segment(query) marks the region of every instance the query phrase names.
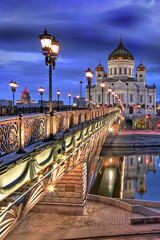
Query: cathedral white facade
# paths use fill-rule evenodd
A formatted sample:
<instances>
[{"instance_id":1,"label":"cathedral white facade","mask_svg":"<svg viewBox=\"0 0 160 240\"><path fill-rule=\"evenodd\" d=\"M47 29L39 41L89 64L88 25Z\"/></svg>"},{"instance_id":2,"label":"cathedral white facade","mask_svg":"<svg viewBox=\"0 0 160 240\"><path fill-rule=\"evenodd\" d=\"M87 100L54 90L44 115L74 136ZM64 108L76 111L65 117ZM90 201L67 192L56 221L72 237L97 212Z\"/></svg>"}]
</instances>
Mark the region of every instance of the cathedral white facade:
<instances>
[{"instance_id":1,"label":"cathedral white facade","mask_svg":"<svg viewBox=\"0 0 160 240\"><path fill-rule=\"evenodd\" d=\"M91 86L91 97L92 103L95 103L101 106L102 102L102 90L100 85L102 81L106 84L103 93L103 102L107 107L109 104L113 106L118 103L117 99L107 91L110 87L118 96L121 100L123 104L124 109L124 113L129 116L150 114L153 115L156 113L156 88L155 84L151 85L146 85L145 80L145 75L146 69L142 63L142 62L137 66L135 75L134 70L135 65L133 56L124 46L121 40L118 46L109 56L107 65L108 67L108 75L105 71L101 63L95 68L95 73L96 77L94 86ZM86 92L87 97L89 100L89 93L87 85Z\"/></svg>"}]
</instances>

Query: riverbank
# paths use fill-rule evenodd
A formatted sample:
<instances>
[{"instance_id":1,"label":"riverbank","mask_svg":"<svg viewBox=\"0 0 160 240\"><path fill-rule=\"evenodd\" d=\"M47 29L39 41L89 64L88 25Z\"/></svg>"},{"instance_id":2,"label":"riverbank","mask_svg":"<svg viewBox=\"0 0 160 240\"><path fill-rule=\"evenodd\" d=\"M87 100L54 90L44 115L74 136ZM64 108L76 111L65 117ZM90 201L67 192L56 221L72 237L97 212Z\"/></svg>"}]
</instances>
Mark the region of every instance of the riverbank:
<instances>
[{"instance_id":1,"label":"riverbank","mask_svg":"<svg viewBox=\"0 0 160 240\"><path fill-rule=\"evenodd\" d=\"M145 131L131 130L123 130L117 135L116 133L112 133L109 135L107 137L104 143L103 148L131 148L150 147L160 147L160 132L150 131Z\"/></svg>"}]
</instances>

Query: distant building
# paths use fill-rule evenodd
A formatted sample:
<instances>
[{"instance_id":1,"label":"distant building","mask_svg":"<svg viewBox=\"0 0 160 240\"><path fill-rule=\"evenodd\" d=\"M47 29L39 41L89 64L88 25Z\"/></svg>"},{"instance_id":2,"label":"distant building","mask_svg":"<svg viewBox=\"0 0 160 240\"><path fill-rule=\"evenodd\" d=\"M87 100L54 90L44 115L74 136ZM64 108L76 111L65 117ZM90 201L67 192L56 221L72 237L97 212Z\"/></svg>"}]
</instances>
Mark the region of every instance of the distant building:
<instances>
[{"instance_id":1,"label":"distant building","mask_svg":"<svg viewBox=\"0 0 160 240\"><path fill-rule=\"evenodd\" d=\"M31 99L28 91L27 90L26 86L25 89L22 93L21 98L21 102L24 104L30 104L30 100L31 102L30 98Z\"/></svg>"},{"instance_id":2,"label":"distant building","mask_svg":"<svg viewBox=\"0 0 160 240\"><path fill-rule=\"evenodd\" d=\"M12 100L0 99L0 106L8 106L8 107L12 106Z\"/></svg>"},{"instance_id":3,"label":"distant building","mask_svg":"<svg viewBox=\"0 0 160 240\"><path fill-rule=\"evenodd\" d=\"M49 101L43 100L42 99L42 104L45 108L46 107L48 106L49 108ZM58 107L58 101L54 100L53 102L52 100L52 106L53 108ZM64 103L62 102L64 101L59 101L59 106L62 107ZM40 106L41 104L41 100L39 100L37 105Z\"/></svg>"},{"instance_id":4,"label":"distant building","mask_svg":"<svg viewBox=\"0 0 160 240\"><path fill-rule=\"evenodd\" d=\"M77 106L77 103L79 107L86 107L86 102L84 97L80 97L77 102L77 98L75 97L73 97L73 106Z\"/></svg>"}]
</instances>

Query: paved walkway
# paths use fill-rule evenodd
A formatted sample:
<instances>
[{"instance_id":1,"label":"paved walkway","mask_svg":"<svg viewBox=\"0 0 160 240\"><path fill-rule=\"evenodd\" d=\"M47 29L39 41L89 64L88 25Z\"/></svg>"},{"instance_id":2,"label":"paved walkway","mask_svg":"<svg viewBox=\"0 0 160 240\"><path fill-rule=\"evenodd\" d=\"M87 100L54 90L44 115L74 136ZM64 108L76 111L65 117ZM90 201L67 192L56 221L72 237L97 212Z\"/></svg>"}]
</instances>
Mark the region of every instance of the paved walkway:
<instances>
[{"instance_id":1,"label":"paved walkway","mask_svg":"<svg viewBox=\"0 0 160 240\"><path fill-rule=\"evenodd\" d=\"M142 238L138 238L139 235L132 238L129 236L125 236L128 238L120 237L113 238L110 236L122 235L148 233L148 232L153 233L157 233L157 237L160 232L160 224L140 225L130 226L130 218L135 217L142 216L138 214L133 214L124 210L111 206L107 205L103 203L89 202L88 200L85 211L83 216L71 216L59 214L54 214L38 213L30 212L14 230L7 236L5 240L44 240L71 239L78 239L82 238L89 239L99 239L100 236L103 239L156 239L160 239L160 238L145 238L142 235ZM149 237L149 235L146 236Z\"/></svg>"}]
</instances>

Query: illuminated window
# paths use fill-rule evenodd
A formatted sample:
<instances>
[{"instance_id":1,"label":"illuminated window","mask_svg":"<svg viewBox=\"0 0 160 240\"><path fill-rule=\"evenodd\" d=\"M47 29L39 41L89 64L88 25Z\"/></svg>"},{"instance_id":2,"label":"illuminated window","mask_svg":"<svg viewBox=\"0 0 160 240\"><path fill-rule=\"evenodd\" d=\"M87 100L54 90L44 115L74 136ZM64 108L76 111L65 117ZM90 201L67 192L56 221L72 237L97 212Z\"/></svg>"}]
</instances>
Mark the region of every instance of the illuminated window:
<instances>
[{"instance_id":1,"label":"illuminated window","mask_svg":"<svg viewBox=\"0 0 160 240\"><path fill-rule=\"evenodd\" d=\"M134 128L137 129L138 127L138 122L136 120L134 123Z\"/></svg>"}]
</instances>

